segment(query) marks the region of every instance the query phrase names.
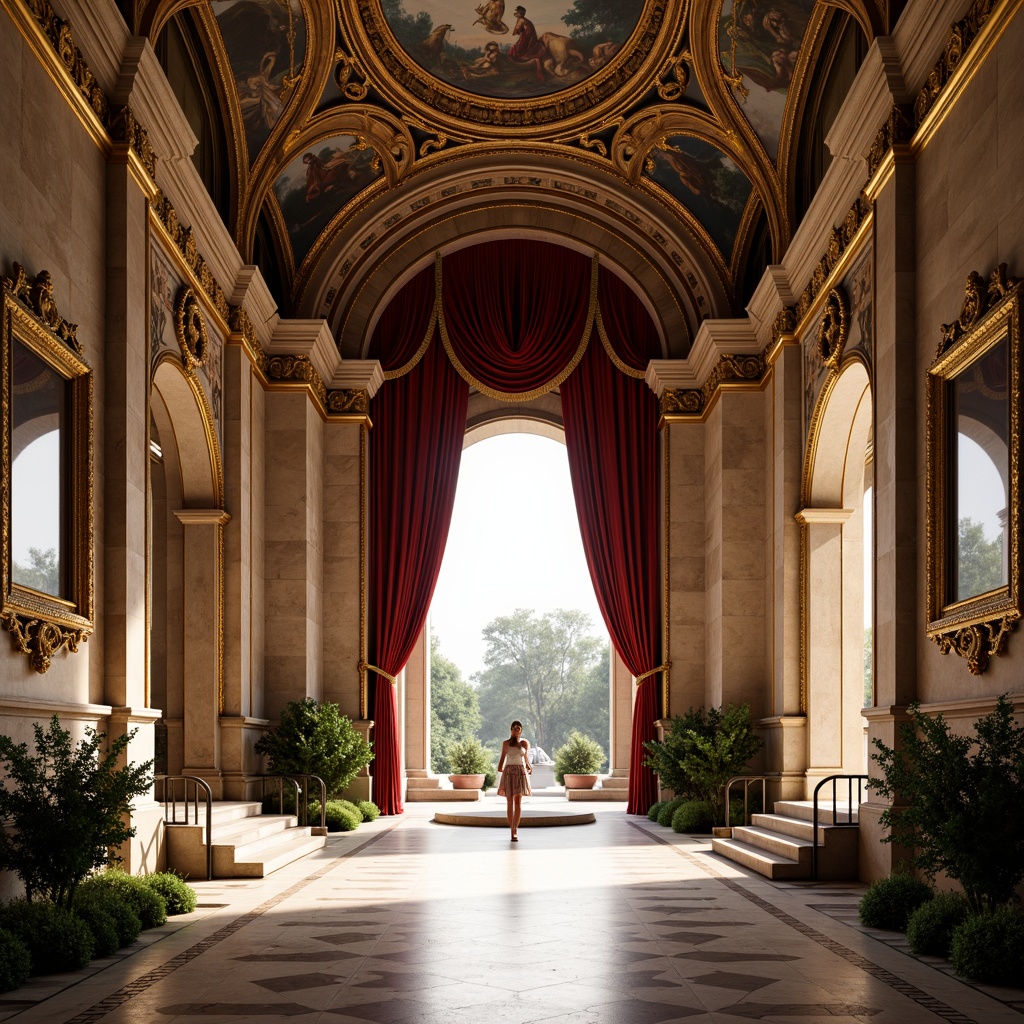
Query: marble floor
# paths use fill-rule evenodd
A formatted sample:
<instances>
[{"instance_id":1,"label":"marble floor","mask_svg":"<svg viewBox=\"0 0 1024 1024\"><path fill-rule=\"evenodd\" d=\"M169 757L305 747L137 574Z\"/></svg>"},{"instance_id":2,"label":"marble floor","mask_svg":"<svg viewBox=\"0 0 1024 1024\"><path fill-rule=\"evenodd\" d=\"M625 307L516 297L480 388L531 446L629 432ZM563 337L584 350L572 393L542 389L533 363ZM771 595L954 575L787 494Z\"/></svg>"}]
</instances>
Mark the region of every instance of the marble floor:
<instances>
[{"instance_id":1,"label":"marble floor","mask_svg":"<svg viewBox=\"0 0 1024 1024\"><path fill-rule=\"evenodd\" d=\"M137 947L76 974L36 980L0 998L0 1020L73 1024L172 1024L288 1020L337 1024L653 1024L760 1021L990 1024L1024 1024L1024 991L977 988L954 978L943 962L911 957L897 935L868 933L855 922L859 885L772 884L710 854L709 843L683 837L625 813L622 804L573 804L595 810L596 824L523 830L515 845L503 829L451 827L432 823L430 804L411 804L405 815L363 825L355 834L332 836L325 850L264 880L199 882L200 908L145 936Z\"/></svg>"}]
</instances>

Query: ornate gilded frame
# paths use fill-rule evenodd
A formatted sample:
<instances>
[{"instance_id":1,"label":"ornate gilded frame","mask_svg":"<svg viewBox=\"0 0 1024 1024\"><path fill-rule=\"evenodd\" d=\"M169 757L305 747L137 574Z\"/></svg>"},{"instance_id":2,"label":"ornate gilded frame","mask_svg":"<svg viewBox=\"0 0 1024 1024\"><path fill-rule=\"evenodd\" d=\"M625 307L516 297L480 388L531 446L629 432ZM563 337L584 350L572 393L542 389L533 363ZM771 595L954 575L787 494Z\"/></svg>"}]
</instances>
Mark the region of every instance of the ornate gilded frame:
<instances>
[{"instance_id":1,"label":"ornate gilded frame","mask_svg":"<svg viewBox=\"0 0 1024 1024\"><path fill-rule=\"evenodd\" d=\"M942 339L927 378L927 634L945 654L952 650L965 659L972 674L984 673L990 657L1004 653L1009 635L1021 617L1021 530L1019 473L1021 405L1020 299L1022 281L1008 277L1005 263L992 272L987 282L975 271L967 279L965 299L958 320L941 326ZM951 557L954 526L952 487L954 430L951 385L955 378L1001 342L1007 341L1008 447L1007 499L1008 531L1007 583L999 588L960 601L952 591Z\"/></svg>"},{"instance_id":2,"label":"ornate gilded frame","mask_svg":"<svg viewBox=\"0 0 1024 1024\"><path fill-rule=\"evenodd\" d=\"M10 634L16 651L26 654L34 671L47 672L53 655L65 647L74 652L94 629L93 375L76 335L77 327L60 316L53 298L52 280L45 270L30 279L20 264L14 263L14 277L2 280L2 336L0 342L2 437L0 488L2 495L2 557L0 561L0 622ZM66 486L69 567L65 597L52 596L12 581L12 475L13 347L18 342L70 384L67 451L69 455Z\"/></svg>"}]
</instances>

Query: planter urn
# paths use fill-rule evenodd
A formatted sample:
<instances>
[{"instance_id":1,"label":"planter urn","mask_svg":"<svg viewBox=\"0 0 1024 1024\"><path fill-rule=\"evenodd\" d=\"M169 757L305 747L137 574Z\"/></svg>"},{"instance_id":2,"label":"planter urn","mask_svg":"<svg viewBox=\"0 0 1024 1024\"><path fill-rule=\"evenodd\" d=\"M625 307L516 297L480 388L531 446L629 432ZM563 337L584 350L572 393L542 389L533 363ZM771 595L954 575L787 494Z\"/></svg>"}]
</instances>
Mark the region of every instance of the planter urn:
<instances>
[{"instance_id":1,"label":"planter urn","mask_svg":"<svg viewBox=\"0 0 1024 1024\"><path fill-rule=\"evenodd\" d=\"M448 775L454 789L459 790L478 790L482 789L486 776L482 773L478 774L454 774Z\"/></svg>"},{"instance_id":2,"label":"planter urn","mask_svg":"<svg viewBox=\"0 0 1024 1024\"><path fill-rule=\"evenodd\" d=\"M566 789L593 789L598 779L598 774L576 774L564 773L564 785Z\"/></svg>"}]
</instances>

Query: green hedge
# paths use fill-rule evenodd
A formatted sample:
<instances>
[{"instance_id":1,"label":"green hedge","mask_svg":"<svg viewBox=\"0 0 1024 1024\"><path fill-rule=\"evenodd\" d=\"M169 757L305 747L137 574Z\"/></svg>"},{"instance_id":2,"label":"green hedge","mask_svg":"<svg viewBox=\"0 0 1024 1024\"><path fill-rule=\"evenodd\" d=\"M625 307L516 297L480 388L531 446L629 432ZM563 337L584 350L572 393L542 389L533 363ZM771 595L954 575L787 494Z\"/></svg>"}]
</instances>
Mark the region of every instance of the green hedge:
<instances>
[{"instance_id":1,"label":"green hedge","mask_svg":"<svg viewBox=\"0 0 1024 1024\"><path fill-rule=\"evenodd\" d=\"M689 800L682 803L674 813L670 825L675 833L710 833L713 826L713 815L711 810L704 801Z\"/></svg>"},{"instance_id":2,"label":"green hedge","mask_svg":"<svg viewBox=\"0 0 1024 1024\"><path fill-rule=\"evenodd\" d=\"M911 876L898 874L872 883L858 905L861 922L869 927L901 931L906 931L910 917L921 905L933 898L933 891L928 884Z\"/></svg>"},{"instance_id":3,"label":"green hedge","mask_svg":"<svg viewBox=\"0 0 1024 1024\"><path fill-rule=\"evenodd\" d=\"M143 883L158 894L164 900L167 916L176 916L193 912L196 908L197 898L195 891L179 876L173 872L161 872L141 877Z\"/></svg>"},{"instance_id":4,"label":"green hedge","mask_svg":"<svg viewBox=\"0 0 1024 1024\"><path fill-rule=\"evenodd\" d=\"M86 965L92 958L95 946L93 936L86 922L72 912L45 901L27 902L23 900L15 900L0 909L0 927L10 932L27 947L31 960L31 974L46 974L76 970Z\"/></svg>"},{"instance_id":5,"label":"green hedge","mask_svg":"<svg viewBox=\"0 0 1024 1024\"><path fill-rule=\"evenodd\" d=\"M965 921L969 914L969 906L965 897L961 893L941 892L918 907L910 916L906 931L909 945L913 953L920 955L929 955L949 958L952 938L957 927Z\"/></svg>"},{"instance_id":6,"label":"green hedge","mask_svg":"<svg viewBox=\"0 0 1024 1024\"><path fill-rule=\"evenodd\" d=\"M952 937L950 960L957 973L970 979L986 983L1019 987L1024 986L1024 913L1014 907L1004 906L991 913L972 916L957 927Z\"/></svg>"},{"instance_id":7,"label":"green hedge","mask_svg":"<svg viewBox=\"0 0 1024 1024\"><path fill-rule=\"evenodd\" d=\"M79 892L97 889L109 889L115 891L138 916L143 930L161 926L167 921L167 906L162 896L147 884L144 878L127 874L118 870L109 870L90 877L79 886Z\"/></svg>"},{"instance_id":8,"label":"green hedge","mask_svg":"<svg viewBox=\"0 0 1024 1024\"><path fill-rule=\"evenodd\" d=\"M19 987L28 979L31 969L31 956L26 944L9 930L0 928L0 992L7 992Z\"/></svg>"}]
</instances>

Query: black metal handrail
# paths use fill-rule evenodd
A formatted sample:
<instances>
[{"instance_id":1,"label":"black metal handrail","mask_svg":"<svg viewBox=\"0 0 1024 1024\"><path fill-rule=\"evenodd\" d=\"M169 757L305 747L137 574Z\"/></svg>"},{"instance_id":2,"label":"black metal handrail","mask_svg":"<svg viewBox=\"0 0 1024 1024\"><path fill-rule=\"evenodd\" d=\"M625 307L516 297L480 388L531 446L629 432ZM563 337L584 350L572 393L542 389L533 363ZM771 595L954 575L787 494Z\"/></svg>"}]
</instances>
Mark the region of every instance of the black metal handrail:
<instances>
[{"instance_id":1,"label":"black metal handrail","mask_svg":"<svg viewBox=\"0 0 1024 1024\"><path fill-rule=\"evenodd\" d=\"M859 824L859 809L856 821L854 817L853 786L856 781L857 795L856 803L858 810L862 800L864 788L870 776L853 774L847 775L839 774L824 778L816 786L813 795L813 811L812 866L812 880L818 881L818 860L819 840L818 836L819 820L819 791L830 782L832 786L832 825L843 827L855 826ZM847 781L847 821L838 821L837 785L838 781Z\"/></svg>"},{"instance_id":2,"label":"black metal handrail","mask_svg":"<svg viewBox=\"0 0 1024 1024\"><path fill-rule=\"evenodd\" d=\"M199 801L201 795L205 805L205 838L207 874L207 880L211 880L213 876L212 813L212 790L206 781L196 776L188 775L156 775L154 782L163 786L164 821L166 826L187 825L199 825ZM179 803L182 809L182 817L179 821L178 813ZM181 786L181 801L177 795L179 782Z\"/></svg>"},{"instance_id":3,"label":"black metal handrail","mask_svg":"<svg viewBox=\"0 0 1024 1024\"><path fill-rule=\"evenodd\" d=\"M266 785L269 780L277 783L278 814L286 814L283 795L285 782L290 783L295 790L295 812L302 824L308 822L309 789L315 785L319 790L320 826L321 834L326 834L326 785L320 777L310 774L278 773L268 773L259 776L261 784L261 803L266 800Z\"/></svg>"},{"instance_id":4,"label":"black metal handrail","mask_svg":"<svg viewBox=\"0 0 1024 1024\"><path fill-rule=\"evenodd\" d=\"M750 821L749 806L749 788L752 783L761 782L761 807L763 813L767 811L766 788L767 776L761 775L743 775L731 778L726 784L724 790L725 804L725 817L727 825L731 825L730 798L730 792L733 785L740 782L744 783L743 792L744 814L744 826L749 825Z\"/></svg>"}]
</instances>

